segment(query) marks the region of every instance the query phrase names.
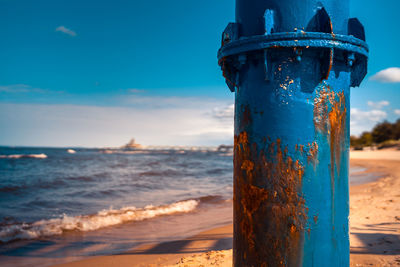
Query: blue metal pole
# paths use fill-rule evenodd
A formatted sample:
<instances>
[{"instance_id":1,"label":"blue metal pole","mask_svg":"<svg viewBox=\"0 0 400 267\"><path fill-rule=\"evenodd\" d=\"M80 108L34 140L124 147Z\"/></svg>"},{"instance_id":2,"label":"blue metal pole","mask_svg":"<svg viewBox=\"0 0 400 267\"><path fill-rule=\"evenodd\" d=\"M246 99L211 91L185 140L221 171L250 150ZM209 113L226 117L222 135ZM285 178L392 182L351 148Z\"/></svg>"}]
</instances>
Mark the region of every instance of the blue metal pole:
<instances>
[{"instance_id":1,"label":"blue metal pole","mask_svg":"<svg viewBox=\"0 0 400 267\"><path fill-rule=\"evenodd\" d=\"M236 22L228 24L222 36L222 45L218 53L218 59L228 86L235 95L234 180L234 231L233 258L234 266L349 266L349 230L348 226L349 204L348 174L349 160L349 103L350 87L359 86L366 73L368 50L363 27L357 19L349 18L349 0L236 0Z\"/></svg>"}]
</instances>

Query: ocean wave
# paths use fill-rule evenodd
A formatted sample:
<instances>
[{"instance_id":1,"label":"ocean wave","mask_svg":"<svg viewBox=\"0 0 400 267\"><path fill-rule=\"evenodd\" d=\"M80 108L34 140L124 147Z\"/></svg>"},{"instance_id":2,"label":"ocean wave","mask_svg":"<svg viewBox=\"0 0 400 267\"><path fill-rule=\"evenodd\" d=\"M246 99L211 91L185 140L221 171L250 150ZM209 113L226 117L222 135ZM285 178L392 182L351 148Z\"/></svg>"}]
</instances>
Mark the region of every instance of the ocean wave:
<instances>
[{"instance_id":1,"label":"ocean wave","mask_svg":"<svg viewBox=\"0 0 400 267\"><path fill-rule=\"evenodd\" d=\"M88 215L73 216L63 215L63 217L59 218L38 221L33 223L23 223L7 225L0 228L0 242L7 242L22 239L33 239L62 234L69 231L90 231L127 222L140 221L164 215L168 215L176 213L185 213L193 211L200 202L192 199L183 201L176 202L169 205L157 206L150 205L143 208L130 207L126 207L116 210L111 208L107 210L100 211L96 214Z\"/></svg>"},{"instance_id":2,"label":"ocean wave","mask_svg":"<svg viewBox=\"0 0 400 267\"><path fill-rule=\"evenodd\" d=\"M0 155L0 158L8 158L12 159L29 158L34 158L43 159L47 158L47 155L43 153L39 154L23 154L7 155Z\"/></svg>"},{"instance_id":3,"label":"ocean wave","mask_svg":"<svg viewBox=\"0 0 400 267\"><path fill-rule=\"evenodd\" d=\"M206 195L208 196L199 197L198 199L201 203L210 204L215 204L224 202L226 200L220 195Z\"/></svg>"},{"instance_id":4,"label":"ocean wave","mask_svg":"<svg viewBox=\"0 0 400 267\"><path fill-rule=\"evenodd\" d=\"M157 170L147 171L139 173L139 176L148 176L165 177L173 177L178 176L182 173L181 172L169 169L161 171Z\"/></svg>"},{"instance_id":5,"label":"ocean wave","mask_svg":"<svg viewBox=\"0 0 400 267\"><path fill-rule=\"evenodd\" d=\"M10 193L18 191L23 188L26 188L26 186L0 186L0 193L7 193L12 192Z\"/></svg>"}]
</instances>

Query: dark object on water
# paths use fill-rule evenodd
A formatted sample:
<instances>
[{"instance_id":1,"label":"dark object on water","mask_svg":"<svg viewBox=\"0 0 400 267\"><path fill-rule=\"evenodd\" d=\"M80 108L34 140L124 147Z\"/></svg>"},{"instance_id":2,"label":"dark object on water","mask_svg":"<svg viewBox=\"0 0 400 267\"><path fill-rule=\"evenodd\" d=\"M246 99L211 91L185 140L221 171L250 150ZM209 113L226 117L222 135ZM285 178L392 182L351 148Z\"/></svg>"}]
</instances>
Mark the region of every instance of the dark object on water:
<instances>
[{"instance_id":1,"label":"dark object on water","mask_svg":"<svg viewBox=\"0 0 400 267\"><path fill-rule=\"evenodd\" d=\"M142 145L136 143L134 138L132 138L127 144L121 147L121 148L126 149L141 149L142 147Z\"/></svg>"},{"instance_id":2,"label":"dark object on water","mask_svg":"<svg viewBox=\"0 0 400 267\"><path fill-rule=\"evenodd\" d=\"M224 152L228 152L233 150L233 145L220 145L219 147L218 145L217 151Z\"/></svg>"}]
</instances>

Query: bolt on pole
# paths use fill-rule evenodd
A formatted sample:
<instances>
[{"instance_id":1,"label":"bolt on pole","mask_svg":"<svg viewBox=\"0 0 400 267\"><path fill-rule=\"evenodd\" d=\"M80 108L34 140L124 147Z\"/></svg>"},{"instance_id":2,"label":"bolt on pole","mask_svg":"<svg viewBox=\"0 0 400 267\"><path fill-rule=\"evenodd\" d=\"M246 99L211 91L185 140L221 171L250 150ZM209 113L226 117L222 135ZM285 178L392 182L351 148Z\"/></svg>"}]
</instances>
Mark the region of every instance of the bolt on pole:
<instances>
[{"instance_id":1,"label":"bolt on pole","mask_svg":"<svg viewBox=\"0 0 400 267\"><path fill-rule=\"evenodd\" d=\"M349 266L349 184L348 180L349 152L350 87L359 86L367 71L368 46L365 42L364 28L356 18L349 18L349 0L306 0L302 1L284 0L236 0L236 22L228 24L222 35L222 44L218 54L218 61L230 90L235 93L234 158L234 221L233 266Z\"/></svg>"}]
</instances>

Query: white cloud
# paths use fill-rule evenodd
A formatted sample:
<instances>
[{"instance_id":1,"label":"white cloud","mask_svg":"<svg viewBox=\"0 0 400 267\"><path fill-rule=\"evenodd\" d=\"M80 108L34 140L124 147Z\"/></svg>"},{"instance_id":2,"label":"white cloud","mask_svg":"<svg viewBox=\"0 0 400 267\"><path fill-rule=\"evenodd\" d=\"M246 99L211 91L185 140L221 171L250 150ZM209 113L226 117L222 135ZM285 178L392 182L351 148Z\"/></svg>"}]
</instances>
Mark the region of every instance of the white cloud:
<instances>
[{"instance_id":1,"label":"white cloud","mask_svg":"<svg viewBox=\"0 0 400 267\"><path fill-rule=\"evenodd\" d=\"M369 120L375 122L377 122L387 117L387 113L386 112L381 110L377 110L363 111L356 108L352 108L351 111L351 118L357 120L355 121L362 120Z\"/></svg>"},{"instance_id":2,"label":"white cloud","mask_svg":"<svg viewBox=\"0 0 400 267\"><path fill-rule=\"evenodd\" d=\"M391 67L378 72L369 79L387 83L399 83L400 81L400 68L396 67Z\"/></svg>"},{"instance_id":3,"label":"white cloud","mask_svg":"<svg viewBox=\"0 0 400 267\"><path fill-rule=\"evenodd\" d=\"M380 109L385 106L387 106L391 103L388 101L383 100L383 101L376 102L370 101L366 102L368 103L366 104L372 108L376 109Z\"/></svg>"},{"instance_id":4,"label":"white cloud","mask_svg":"<svg viewBox=\"0 0 400 267\"><path fill-rule=\"evenodd\" d=\"M377 123L385 119L386 119L388 114L384 111L376 109L365 111L356 108L352 108L351 111L350 128L352 136L353 135L357 135L363 132L364 131L368 131L372 129L376 124Z\"/></svg>"},{"instance_id":5,"label":"white cloud","mask_svg":"<svg viewBox=\"0 0 400 267\"><path fill-rule=\"evenodd\" d=\"M400 115L400 109L395 109L394 112L396 115Z\"/></svg>"},{"instance_id":6,"label":"white cloud","mask_svg":"<svg viewBox=\"0 0 400 267\"><path fill-rule=\"evenodd\" d=\"M0 103L0 125L8 125L0 133L1 144L6 145L66 146L87 146L91 147L120 146L127 142L134 137L137 142L146 145L210 145L229 144L233 142L233 120L222 122L211 115L215 106L227 106L223 101L197 98L167 98L157 97L153 98L153 104L157 102L158 106L151 106L151 97L136 98L138 102L142 100L147 101L144 106L116 107L83 106L75 105L16 104Z\"/></svg>"},{"instance_id":7,"label":"white cloud","mask_svg":"<svg viewBox=\"0 0 400 267\"><path fill-rule=\"evenodd\" d=\"M212 116L218 119L223 120L228 120L233 121L234 117L234 104L231 104L227 106L221 108L221 107L214 108L212 112Z\"/></svg>"},{"instance_id":8,"label":"white cloud","mask_svg":"<svg viewBox=\"0 0 400 267\"><path fill-rule=\"evenodd\" d=\"M7 93L27 93L31 92L38 93L44 93L45 91L45 90L38 88L33 88L32 86L24 84L15 84L11 85L5 85L1 86L0 84L0 92Z\"/></svg>"},{"instance_id":9,"label":"white cloud","mask_svg":"<svg viewBox=\"0 0 400 267\"><path fill-rule=\"evenodd\" d=\"M70 29L65 27L66 26L61 26L57 27L55 31L57 32L59 32L57 31L62 32L71 36L75 36L77 35L76 32Z\"/></svg>"}]
</instances>

